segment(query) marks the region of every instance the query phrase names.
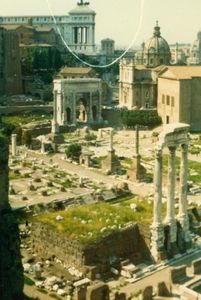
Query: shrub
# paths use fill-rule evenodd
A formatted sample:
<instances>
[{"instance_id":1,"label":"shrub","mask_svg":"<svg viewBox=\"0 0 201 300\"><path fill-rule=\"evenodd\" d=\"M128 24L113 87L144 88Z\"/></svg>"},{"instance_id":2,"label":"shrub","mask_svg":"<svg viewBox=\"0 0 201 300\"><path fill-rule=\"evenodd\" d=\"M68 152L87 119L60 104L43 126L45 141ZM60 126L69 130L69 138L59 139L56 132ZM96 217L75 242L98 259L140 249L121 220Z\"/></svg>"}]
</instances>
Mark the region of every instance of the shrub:
<instances>
[{"instance_id":1,"label":"shrub","mask_svg":"<svg viewBox=\"0 0 201 300\"><path fill-rule=\"evenodd\" d=\"M156 110L124 110L121 115L122 119L123 125L127 127L133 128L137 125L148 126L149 128L153 128L157 126L161 125L162 121L160 117L158 115Z\"/></svg>"},{"instance_id":2,"label":"shrub","mask_svg":"<svg viewBox=\"0 0 201 300\"><path fill-rule=\"evenodd\" d=\"M32 279L25 275L24 276L24 284L31 286L33 286L35 284L33 280Z\"/></svg>"},{"instance_id":3,"label":"shrub","mask_svg":"<svg viewBox=\"0 0 201 300\"><path fill-rule=\"evenodd\" d=\"M90 134L89 132L85 137L86 142L87 141L91 141L96 140L96 135L93 133Z\"/></svg>"},{"instance_id":4,"label":"shrub","mask_svg":"<svg viewBox=\"0 0 201 300\"><path fill-rule=\"evenodd\" d=\"M80 144L78 143L72 143L74 144L70 144L66 150L66 155L67 157L73 159L71 160L79 161L79 158L81 154L82 150L82 148Z\"/></svg>"}]
</instances>

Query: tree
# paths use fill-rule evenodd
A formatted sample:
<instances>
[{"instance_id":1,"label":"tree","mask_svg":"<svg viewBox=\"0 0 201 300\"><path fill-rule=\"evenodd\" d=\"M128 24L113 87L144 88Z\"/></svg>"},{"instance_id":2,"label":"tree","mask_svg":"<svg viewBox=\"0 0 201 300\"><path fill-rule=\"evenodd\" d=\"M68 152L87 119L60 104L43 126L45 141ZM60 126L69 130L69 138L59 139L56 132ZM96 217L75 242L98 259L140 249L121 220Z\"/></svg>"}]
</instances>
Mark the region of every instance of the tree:
<instances>
[{"instance_id":1,"label":"tree","mask_svg":"<svg viewBox=\"0 0 201 300\"><path fill-rule=\"evenodd\" d=\"M79 161L79 158L82 152L82 146L78 143L74 143L70 144L66 150L66 154L67 158L70 158L75 161Z\"/></svg>"}]
</instances>

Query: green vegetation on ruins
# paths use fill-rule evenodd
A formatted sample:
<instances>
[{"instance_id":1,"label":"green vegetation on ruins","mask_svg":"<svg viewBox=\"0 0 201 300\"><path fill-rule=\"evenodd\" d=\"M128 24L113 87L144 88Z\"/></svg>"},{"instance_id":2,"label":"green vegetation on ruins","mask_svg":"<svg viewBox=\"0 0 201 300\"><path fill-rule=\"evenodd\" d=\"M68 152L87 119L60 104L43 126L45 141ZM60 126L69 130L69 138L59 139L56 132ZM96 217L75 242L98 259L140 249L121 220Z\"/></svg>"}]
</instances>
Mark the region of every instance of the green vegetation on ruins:
<instances>
[{"instance_id":1,"label":"green vegetation on ruins","mask_svg":"<svg viewBox=\"0 0 201 300\"><path fill-rule=\"evenodd\" d=\"M8 116L4 116L3 115L2 120L5 124L9 124L14 126L15 127L22 126L34 121L41 121L50 120L52 119L52 115L50 114L46 115L36 114L28 114L26 115L20 115Z\"/></svg>"},{"instance_id":2,"label":"green vegetation on ruins","mask_svg":"<svg viewBox=\"0 0 201 300\"><path fill-rule=\"evenodd\" d=\"M69 237L70 239L79 240L82 244L87 244L105 237L127 226L127 225L136 223L151 224L153 213L153 205L152 201L142 200L138 198L131 197L127 197L122 199L117 200L113 203L100 203L84 205L79 207L70 208L66 211L61 211L53 213L44 213L34 217L32 221L42 223L53 228ZM64 218L60 221L55 221L58 215ZM136 204L136 209L131 209L131 205ZM165 206L164 208L164 214L165 212Z\"/></svg>"}]
</instances>

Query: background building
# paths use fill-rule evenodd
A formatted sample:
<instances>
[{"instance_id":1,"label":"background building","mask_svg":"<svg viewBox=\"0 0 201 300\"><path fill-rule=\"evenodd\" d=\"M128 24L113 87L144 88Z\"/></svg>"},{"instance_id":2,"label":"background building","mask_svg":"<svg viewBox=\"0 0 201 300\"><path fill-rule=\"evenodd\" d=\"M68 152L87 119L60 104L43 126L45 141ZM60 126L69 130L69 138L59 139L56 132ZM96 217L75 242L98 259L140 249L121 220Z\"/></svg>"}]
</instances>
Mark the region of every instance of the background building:
<instances>
[{"instance_id":1,"label":"background building","mask_svg":"<svg viewBox=\"0 0 201 300\"><path fill-rule=\"evenodd\" d=\"M191 46L190 50L190 54L188 60L188 64L191 65L197 65L201 64L201 31L199 31L197 35L197 39L195 40Z\"/></svg>"},{"instance_id":2,"label":"background building","mask_svg":"<svg viewBox=\"0 0 201 300\"><path fill-rule=\"evenodd\" d=\"M164 68L164 64L170 64L171 54L169 46L166 40L162 38L160 32L160 28L157 23L154 29L154 35L147 42L142 44L143 49L137 54L133 55L133 59L122 59L120 63L119 84L119 106L131 109L143 107L147 108L151 108L156 107L157 103L157 83L158 75L163 68ZM144 64L138 64L139 62Z\"/></svg>"},{"instance_id":3,"label":"background building","mask_svg":"<svg viewBox=\"0 0 201 300\"><path fill-rule=\"evenodd\" d=\"M66 42L72 50L78 52L88 54L94 54L95 50L95 13L89 6L89 2L85 3L81 0L77 4L76 8L70 11L68 15L59 16L55 16L56 26L53 18L49 15L43 16L10 16L0 17L0 25L27 25L30 19L32 20L32 25L35 27L44 27L53 28L57 34L58 33L57 26L59 31Z\"/></svg>"},{"instance_id":4,"label":"background building","mask_svg":"<svg viewBox=\"0 0 201 300\"><path fill-rule=\"evenodd\" d=\"M162 71L158 79L158 104L157 106L158 112L162 119L164 124L180 122L190 124L192 130L201 130L201 66L171 66Z\"/></svg>"},{"instance_id":5,"label":"background building","mask_svg":"<svg viewBox=\"0 0 201 300\"><path fill-rule=\"evenodd\" d=\"M115 47L115 41L111 39L107 38L102 40L101 41L101 54L108 56L112 56L114 55Z\"/></svg>"},{"instance_id":6,"label":"background building","mask_svg":"<svg viewBox=\"0 0 201 300\"><path fill-rule=\"evenodd\" d=\"M1 95L6 94L8 95L13 94L20 94L22 91L22 81L21 72L20 55L19 40L18 35L16 31L10 30L9 31L5 29L0 27L0 93Z\"/></svg>"}]
</instances>

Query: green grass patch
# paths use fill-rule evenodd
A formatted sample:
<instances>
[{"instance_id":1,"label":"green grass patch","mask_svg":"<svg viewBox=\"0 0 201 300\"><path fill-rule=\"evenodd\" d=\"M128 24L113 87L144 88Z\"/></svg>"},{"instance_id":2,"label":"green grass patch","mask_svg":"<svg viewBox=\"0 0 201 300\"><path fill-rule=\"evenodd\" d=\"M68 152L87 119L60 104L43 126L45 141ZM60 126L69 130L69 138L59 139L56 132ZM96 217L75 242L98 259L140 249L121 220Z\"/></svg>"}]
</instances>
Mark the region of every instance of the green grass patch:
<instances>
[{"instance_id":1,"label":"green grass patch","mask_svg":"<svg viewBox=\"0 0 201 300\"><path fill-rule=\"evenodd\" d=\"M20 173L16 173L12 171L10 171L9 174L9 179L11 180L22 179L23 177Z\"/></svg>"},{"instance_id":2,"label":"green grass patch","mask_svg":"<svg viewBox=\"0 0 201 300\"><path fill-rule=\"evenodd\" d=\"M120 229L125 227L129 223L134 223L138 222L147 224L151 224L152 220L153 212L153 203L146 200L141 200L137 198L132 198L128 200L116 202L115 205L108 203L101 203L85 205L75 208L71 208L66 211L62 211L53 213L45 213L37 216L31 221L35 222L39 222L47 225L66 235L71 239L78 240L84 244L87 244L94 241L104 237ZM137 210L135 213L130 207L131 203L137 203ZM64 219L61 221L56 221L56 217L59 213Z\"/></svg>"},{"instance_id":3,"label":"green grass patch","mask_svg":"<svg viewBox=\"0 0 201 300\"><path fill-rule=\"evenodd\" d=\"M24 284L31 286L33 286L35 283L32 279L25 275L24 276Z\"/></svg>"},{"instance_id":4,"label":"green grass patch","mask_svg":"<svg viewBox=\"0 0 201 300\"><path fill-rule=\"evenodd\" d=\"M44 294L48 294L48 293L45 289L39 288L37 288L37 292L38 290L39 292Z\"/></svg>"},{"instance_id":5,"label":"green grass patch","mask_svg":"<svg viewBox=\"0 0 201 300\"><path fill-rule=\"evenodd\" d=\"M105 158L106 159L107 156L99 156L101 157L96 157L92 158L92 162L93 166L100 169L101 167L102 162Z\"/></svg>"},{"instance_id":6,"label":"green grass patch","mask_svg":"<svg viewBox=\"0 0 201 300\"><path fill-rule=\"evenodd\" d=\"M17 127L18 126L24 125L34 121L39 121L50 120L52 119L52 115L51 114L45 115L37 114L33 114L31 115L24 115L18 116L20 115L8 116L4 116L2 117L2 121L7 124L11 124Z\"/></svg>"}]
</instances>

